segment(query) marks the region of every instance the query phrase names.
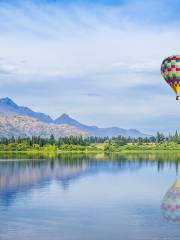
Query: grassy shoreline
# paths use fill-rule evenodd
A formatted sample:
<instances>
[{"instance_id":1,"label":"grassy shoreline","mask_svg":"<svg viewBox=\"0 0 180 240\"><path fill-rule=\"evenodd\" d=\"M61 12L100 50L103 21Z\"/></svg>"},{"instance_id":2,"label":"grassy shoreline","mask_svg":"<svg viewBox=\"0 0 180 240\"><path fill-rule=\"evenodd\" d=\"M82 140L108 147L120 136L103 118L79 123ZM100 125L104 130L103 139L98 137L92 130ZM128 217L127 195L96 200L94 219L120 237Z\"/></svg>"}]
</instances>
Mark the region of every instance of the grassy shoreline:
<instances>
[{"instance_id":1,"label":"grassy shoreline","mask_svg":"<svg viewBox=\"0 0 180 240\"><path fill-rule=\"evenodd\" d=\"M74 160L77 161L82 161L83 159L94 160L111 160L120 161L129 160L142 162L140 161L155 161L163 164L165 162L180 162L180 151L179 149L175 150L171 150L163 149L165 150L160 149L162 150L134 150L126 151L128 150L117 151L113 151L109 152L105 151L63 151L59 150L55 151L41 151L37 150L31 151L0 151L0 161L2 160L6 161L7 160L34 160L32 161L41 160L55 160L70 161L70 162Z\"/></svg>"},{"instance_id":2,"label":"grassy shoreline","mask_svg":"<svg viewBox=\"0 0 180 240\"><path fill-rule=\"evenodd\" d=\"M115 153L113 154L124 153L150 153L171 152L180 152L180 149L171 149L173 150L167 149L162 149L144 150L145 149L139 150L139 149L137 150L129 150L111 151L105 151L95 150L89 151L83 150L85 151L71 150L73 151L65 150L49 150L45 151L41 150L32 150L20 151L16 150L6 151L0 151L0 153L55 153L59 154L64 153L104 153L108 154Z\"/></svg>"}]
</instances>

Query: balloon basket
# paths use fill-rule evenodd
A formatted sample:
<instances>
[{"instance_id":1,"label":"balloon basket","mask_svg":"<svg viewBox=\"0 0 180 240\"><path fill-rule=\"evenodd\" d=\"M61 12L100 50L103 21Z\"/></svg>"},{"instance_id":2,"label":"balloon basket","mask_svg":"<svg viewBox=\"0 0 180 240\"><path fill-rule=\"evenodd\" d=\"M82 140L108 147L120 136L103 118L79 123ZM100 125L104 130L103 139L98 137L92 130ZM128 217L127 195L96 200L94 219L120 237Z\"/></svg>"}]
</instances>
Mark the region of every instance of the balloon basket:
<instances>
[{"instance_id":1,"label":"balloon basket","mask_svg":"<svg viewBox=\"0 0 180 240\"><path fill-rule=\"evenodd\" d=\"M176 96L176 100L180 100L180 96Z\"/></svg>"}]
</instances>

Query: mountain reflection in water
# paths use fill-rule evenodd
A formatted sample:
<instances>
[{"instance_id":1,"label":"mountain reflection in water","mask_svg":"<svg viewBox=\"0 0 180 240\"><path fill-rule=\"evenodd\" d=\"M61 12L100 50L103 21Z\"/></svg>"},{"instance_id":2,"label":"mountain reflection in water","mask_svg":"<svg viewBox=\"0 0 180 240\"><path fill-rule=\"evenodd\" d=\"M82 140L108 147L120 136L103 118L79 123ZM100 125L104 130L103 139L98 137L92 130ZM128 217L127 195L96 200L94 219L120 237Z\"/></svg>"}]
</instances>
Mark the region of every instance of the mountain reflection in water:
<instances>
[{"instance_id":1,"label":"mountain reflection in water","mask_svg":"<svg viewBox=\"0 0 180 240\"><path fill-rule=\"evenodd\" d=\"M163 196L175 178L180 160L180 154L176 153L132 154L92 154L88 155L82 154L63 154L57 155L52 153L50 154L4 154L0 156L0 239L7 240L17 239L20 240L29 240L33 239L44 240L85 240L110 240L117 240L121 239L132 240L150 240L154 239L179 240L180 234L179 224L173 224L179 222L179 196L176 192L180 190L177 181L163 199Z\"/></svg>"},{"instance_id":2,"label":"mountain reflection in water","mask_svg":"<svg viewBox=\"0 0 180 240\"><path fill-rule=\"evenodd\" d=\"M152 166L156 165L158 171L163 170L164 163L177 168L180 157L177 154L173 161L169 159L169 155L147 154L133 154L117 155L113 154L109 155L93 155L75 154L53 155L46 159L42 156L36 155L29 157L30 156L19 154L21 155L13 155L13 160L11 155L2 155L0 163L0 198L4 205L8 206L13 200L19 192L27 192L34 188L42 188L53 180L56 180L65 189L77 179L83 177L101 172L117 172L129 170L135 171L145 166ZM22 159L15 159L18 157Z\"/></svg>"}]
</instances>

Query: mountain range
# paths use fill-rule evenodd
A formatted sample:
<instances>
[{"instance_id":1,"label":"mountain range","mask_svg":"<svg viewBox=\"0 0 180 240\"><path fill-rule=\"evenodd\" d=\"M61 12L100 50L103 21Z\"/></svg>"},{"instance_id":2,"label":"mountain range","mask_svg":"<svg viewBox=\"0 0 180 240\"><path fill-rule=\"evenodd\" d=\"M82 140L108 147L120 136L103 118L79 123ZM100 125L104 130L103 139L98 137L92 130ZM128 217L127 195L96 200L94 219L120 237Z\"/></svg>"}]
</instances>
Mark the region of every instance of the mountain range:
<instances>
[{"instance_id":1,"label":"mountain range","mask_svg":"<svg viewBox=\"0 0 180 240\"><path fill-rule=\"evenodd\" d=\"M9 137L14 136L19 137L34 136L32 135L39 136L47 137L52 134L56 137L75 135L76 136L86 136L109 137L115 137L119 135L126 137L131 137L136 138L140 137L144 138L146 137L150 137L150 135L145 134L135 129L125 129L117 127L102 128L95 126L91 126L83 124L72 118L66 114L63 114L58 118L54 120L48 115L44 114L45 113L36 112L26 107L17 105L14 101L7 97L0 99L0 137Z\"/></svg>"}]
</instances>

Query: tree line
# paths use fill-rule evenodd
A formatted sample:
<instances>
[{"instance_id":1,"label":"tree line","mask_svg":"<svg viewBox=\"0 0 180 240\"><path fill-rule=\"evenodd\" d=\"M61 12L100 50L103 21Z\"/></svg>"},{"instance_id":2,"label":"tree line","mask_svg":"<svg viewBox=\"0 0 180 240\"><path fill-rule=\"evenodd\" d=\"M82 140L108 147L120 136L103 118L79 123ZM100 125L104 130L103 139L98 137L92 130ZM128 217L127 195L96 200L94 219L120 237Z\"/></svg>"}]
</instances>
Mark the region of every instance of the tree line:
<instances>
[{"instance_id":1,"label":"tree line","mask_svg":"<svg viewBox=\"0 0 180 240\"><path fill-rule=\"evenodd\" d=\"M132 143L139 143L137 144L144 143L155 143L174 142L180 145L180 135L177 131L173 134L166 137L163 133L157 132L156 136L153 136L142 138L141 137L137 138L127 137L121 136L109 138L110 137L96 137L92 136L90 137L84 138L81 136L77 136L61 137L57 139L52 135L48 138L49 137L45 138L39 136L35 136L23 138L19 137L17 138L13 137L9 138L0 138L0 144L9 145L7 144L15 143L17 144L26 143L30 146L37 144L42 147L46 145L55 145L58 147L65 144L88 146L92 144L113 142L120 146L127 145L125 144Z\"/></svg>"},{"instance_id":2,"label":"tree line","mask_svg":"<svg viewBox=\"0 0 180 240\"><path fill-rule=\"evenodd\" d=\"M19 137L17 138L13 137L9 138L0 138L0 144L6 145L13 144L20 144L25 143L31 147L35 145L39 145L41 147L48 145L54 145L58 147L59 147L66 144L69 145L75 145L88 146L94 143L104 143L104 142L109 139L107 137L103 138L97 137L90 137L84 138L81 136L75 136L63 137L56 139L55 138L52 134L49 138L44 138L39 136L35 136L24 138Z\"/></svg>"}]
</instances>

